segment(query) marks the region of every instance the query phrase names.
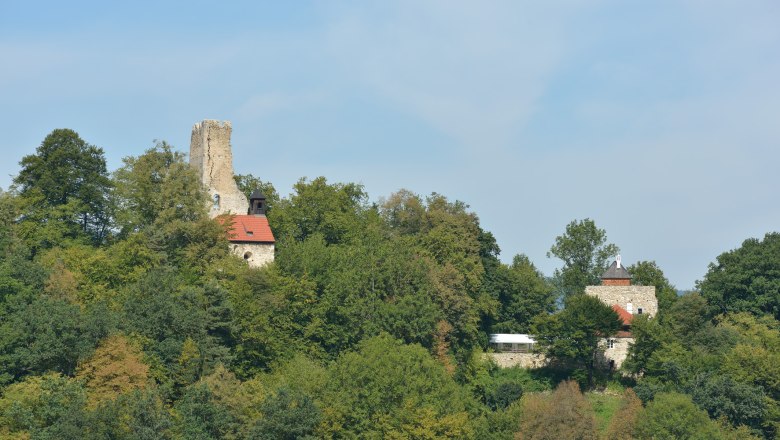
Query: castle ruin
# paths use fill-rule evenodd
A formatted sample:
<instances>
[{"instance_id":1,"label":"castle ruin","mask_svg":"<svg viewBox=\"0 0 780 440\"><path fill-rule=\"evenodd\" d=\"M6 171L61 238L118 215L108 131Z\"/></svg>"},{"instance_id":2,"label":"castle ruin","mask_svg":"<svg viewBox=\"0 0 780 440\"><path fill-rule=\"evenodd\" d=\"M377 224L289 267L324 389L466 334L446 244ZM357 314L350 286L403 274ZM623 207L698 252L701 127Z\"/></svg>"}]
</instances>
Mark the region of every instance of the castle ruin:
<instances>
[{"instance_id":1,"label":"castle ruin","mask_svg":"<svg viewBox=\"0 0 780 440\"><path fill-rule=\"evenodd\" d=\"M251 267L260 267L274 260L275 240L265 215L266 209L265 197L257 190L253 192L249 201L240 190L234 179L231 146L230 142L232 127L230 121L205 120L194 125L192 131L190 151L190 165L197 170L199 176L210 197L209 216L223 222L231 221L228 236L232 253L242 257Z\"/></svg>"},{"instance_id":2,"label":"castle ruin","mask_svg":"<svg viewBox=\"0 0 780 440\"><path fill-rule=\"evenodd\" d=\"M194 125L192 130L190 152L190 164L197 170L202 183L207 190L212 201L209 213L212 218L225 214L242 214L246 212L248 205L247 198L239 189L234 179L230 139L233 125L228 121L205 120Z\"/></svg>"}]
</instances>

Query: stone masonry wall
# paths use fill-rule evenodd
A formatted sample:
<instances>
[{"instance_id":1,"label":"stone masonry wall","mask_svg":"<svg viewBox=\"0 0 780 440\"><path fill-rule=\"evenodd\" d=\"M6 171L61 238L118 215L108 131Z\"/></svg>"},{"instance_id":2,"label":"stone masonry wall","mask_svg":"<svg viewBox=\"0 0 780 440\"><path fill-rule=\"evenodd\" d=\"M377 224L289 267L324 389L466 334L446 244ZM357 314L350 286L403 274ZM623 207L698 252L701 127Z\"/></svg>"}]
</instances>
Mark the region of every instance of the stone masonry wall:
<instances>
[{"instance_id":1,"label":"stone masonry wall","mask_svg":"<svg viewBox=\"0 0 780 440\"><path fill-rule=\"evenodd\" d=\"M231 243L231 249L233 253L242 258L244 258L250 267L261 267L269 263L274 261L274 255L275 245L271 243Z\"/></svg>"},{"instance_id":2,"label":"stone masonry wall","mask_svg":"<svg viewBox=\"0 0 780 440\"><path fill-rule=\"evenodd\" d=\"M608 349L607 341L606 339L602 339L599 344L603 351L598 360L599 365L604 368L608 368L610 359L614 361L614 368L618 370L627 357L630 346L634 343L634 338L612 338L613 342L613 347Z\"/></svg>"},{"instance_id":3,"label":"stone masonry wall","mask_svg":"<svg viewBox=\"0 0 780 440\"><path fill-rule=\"evenodd\" d=\"M511 353L499 352L497 353L486 353L485 356L493 360L497 366L504 368L508 368L517 366L523 368L540 368L547 364L547 360L542 354L526 353Z\"/></svg>"},{"instance_id":4,"label":"stone masonry wall","mask_svg":"<svg viewBox=\"0 0 780 440\"><path fill-rule=\"evenodd\" d=\"M203 185L208 191L211 200L209 213L212 218L222 214L247 214L248 202L246 197L239 189L233 178L234 174L233 170L230 140L232 129L230 121L205 120L194 125L192 131L190 151L190 164L197 170ZM218 196L218 204L214 199Z\"/></svg>"},{"instance_id":5,"label":"stone masonry wall","mask_svg":"<svg viewBox=\"0 0 780 440\"><path fill-rule=\"evenodd\" d=\"M585 294L595 296L607 305L612 305L617 304L626 310L628 302L632 304L632 313L636 314L639 308L643 308L643 314L647 314L651 316L656 316L658 309L657 300L655 294L655 286L631 286L587 286L585 290Z\"/></svg>"}]
</instances>

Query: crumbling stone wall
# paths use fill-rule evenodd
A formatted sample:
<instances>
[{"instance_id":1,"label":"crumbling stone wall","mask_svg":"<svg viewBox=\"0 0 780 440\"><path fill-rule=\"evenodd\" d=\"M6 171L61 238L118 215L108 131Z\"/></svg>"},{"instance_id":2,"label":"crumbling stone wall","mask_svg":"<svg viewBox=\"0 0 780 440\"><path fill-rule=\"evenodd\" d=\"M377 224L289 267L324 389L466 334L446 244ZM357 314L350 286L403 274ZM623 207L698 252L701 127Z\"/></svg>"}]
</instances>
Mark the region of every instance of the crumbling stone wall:
<instances>
[{"instance_id":1,"label":"crumbling stone wall","mask_svg":"<svg viewBox=\"0 0 780 440\"><path fill-rule=\"evenodd\" d=\"M632 305L630 312L634 314L638 314L638 309L642 307L642 313L652 316L657 315L658 307L654 286L604 286L586 286L585 293L596 297L604 303L610 306L616 304L628 311L628 303Z\"/></svg>"},{"instance_id":2,"label":"crumbling stone wall","mask_svg":"<svg viewBox=\"0 0 780 440\"><path fill-rule=\"evenodd\" d=\"M485 356L492 360L497 366L503 368L518 367L530 369L543 367L547 364L547 360L545 356L541 354L529 353L518 353L496 352L494 353L486 353Z\"/></svg>"},{"instance_id":3,"label":"crumbling stone wall","mask_svg":"<svg viewBox=\"0 0 780 440\"><path fill-rule=\"evenodd\" d=\"M239 190L234 178L230 140L232 129L230 121L205 120L194 125L192 131L190 151L190 164L197 170L203 185L208 191L211 200L209 214L212 218L222 214L247 214L248 201L245 195Z\"/></svg>"},{"instance_id":4,"label":"crumbling stone wall","mask_svg":"<svg viewBox=\"0 0 780 440\"><path fill-rule=\"evenodd\" d=\"M272 243L232 243L231 246L232 252L246 261L250 267L261 267L274 261L274 255L275 245Z\"/></svg>"}]
</instances>

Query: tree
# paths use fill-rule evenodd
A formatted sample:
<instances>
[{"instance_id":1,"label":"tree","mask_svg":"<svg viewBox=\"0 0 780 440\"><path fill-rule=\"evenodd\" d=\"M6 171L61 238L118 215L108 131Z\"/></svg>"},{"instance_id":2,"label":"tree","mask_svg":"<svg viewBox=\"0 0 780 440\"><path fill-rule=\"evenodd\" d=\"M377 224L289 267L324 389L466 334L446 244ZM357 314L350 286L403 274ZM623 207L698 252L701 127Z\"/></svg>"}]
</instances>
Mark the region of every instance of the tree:
<instances>
[{"instance_id":1,"label":"tree","mask_svg":"<svg viewBox=\"0 0 780 440\"><path fill-rule=\"evenodd\" d=\"M661 393L656 395L653 401L647 404L645 411L640 414L636 423L636 434L638 439L657 440L709 440L723 438L716 424L710 420L705 411L696 407L689 396L677 393Z\"/></svg>"},{"instance_id":2,"label":"tree","mask_svg":"<svg viewBox=\"0 0 780 440\"><path fill-rule=\"evenodd\" d=\"M527 395L521 402L522 407L521 412L520 430L515 437L519 440L550 440L567 439L594 440L598 438L595 416L592 408L581 392L575 381L565 381L560 383L552 395L546 396L541 394Z\"/></svg>"},{"instance_id":3,"label":"tree","mask_svg":"<svg viewBox=\"0 0 780 440\"><path fill-rule=\"evenodd\" d=\"M600 276L607 267L609 259L618 253L619 249L616 245L608 243L605 230L597 228L594 221L587 219L571 221L566 227L566 231L563 235L556 237L555 243L547 254L548 258L554 256L562 260L564 264L563 268L555 271L555 277L562 293L566 296L583 292L586 286L599 284Z\"/></svg>"},{"instance_id":4,"label":"tree","mask_svg":"<svg viewBox=\"0 0 780 440\"><path fill-rule=\"evenodd\" d=\"M745 425L755 429L760 429L766 412L766 396L760 387L737 382L727 376L721 375L716 376L702 375L690 385L690 393L695 403L701 408L706 410L712 419L724 417L734 426Z\"/></svg>"},{"instance_id":5,"label":"tree","mask_svg":"<svg viewBox=\"0 0 780 440\"><path fill-rule=\"evenodd\" d=\"M208 440L213 439L235 438L235 434L238 427L238 421L226 407L213 400L213 395L206 384L194 384L186 388L183 396L177 401L175 408L178 419L178 430L183 438Z\"/></svg>"},{"instance_id":6,"label":"tree","mask_svg":"<svg viewBox=\"0 0 780 440\"><path fill-rule=\"evenodd\" d=\"M0 377L0 383L7 382L27 375L52 371L73 375L79 360L92 350L103 329L90 327L91 315L82 312L79 306L60 300L40 296L29 302L22 298L16 298L8 307L8 313L0 309Z\"/></svg>"},{"instance_id":7,"label":"tree","mask_svg":"<svg viewBox=\"0 0 780 440\"><path fill-rule=\"evenodd\" d=\"M79 366L76 377L83 380L88 391L89 403L94 407L101 402L117 398L121 394L129 392L135 389L142 389L147 386L149 367L141 361L142 354L138 348L132 346L125 336L116 334L102 341L91 358Z\"/></svg>"},{"instance_id":8,"label":"tree","mask_svg":"<svg viewBox=\"0 0 780 440\"><path fill-rule=\"evenodd\" d=\"M555 295L552 287L526 256L521 254L515 256L510 266L500 265L493 270L486 273L483 289L495 298L500 305L490 331L494 333L529 333L532 320L537 316L550 313L555 309Z\"/></svg>"},{"instance_id":9,"label":"tree","mask_svg":"<svg viewBox=\"0 0 780 440\"><path fill-rule=\"evenodd\" d=\"M249 199L251 195L255 190L259 190L266 198L266 213L269 213L280 200L279 195L272 183L263 181L251 174L240 174L233 177L236 182L240 191Z\"/></svg>"},{"instance_id":10,"label":"tree","mask_svg":"<svg viewBox=\"0 0 780 440\"><path fill-rule=\"evenodd\" d=\"M354 231L364 210L367 196L361 184L345 183L328 184L324 177L319 177L311 181L302 178L294 186L295 193L279 202L268 216L278 241L293 240L302 241L316 233L321 233L328 244L343 243L347 238L348 233Z\"/></svg>"},{"instance_id":11,"label":"tree","mask_svg":"<svg viewBox=\"0 0 780 440\"><path fill-rule=\"evenodd\" d=\"M220 344L223 331L215 320L213 304L209 299L208 289L184 285L185 281L178 277L179 273L168 267L148 272L137 284L128 287L122 304L124 329L129 334L137 333L141 338L144 351L151 360L152 374L167 387L179 388L188 385L210 371L220 363L228 363L230 359L229 348Z\"/></svg>"},{"instance_id":12,"label":"tree","mask_svg":"<svg viewBox=\"0 0 780 440\"><path fill-rule=\"evenodd\" d=\"M752 238L745 240L740 248L723 253L717 257L716 262L709 265L709 269L703 280L698 285L702 295L708 302L714 314L746 311L758 316L765 313L772 314L776 319L780 319L780 232L766 233L763 240Z\"/></svg>"},{"instance_id":13,"label":"tree","mask_svg":"<svg viewBox=\"0 0 780 440\"><path fill-rule=\"evenodd\" d=\"M173 150L172 146L162 141L139 157L126 157L122 160L124 165L113 173L113 180L116 187L115 196L118 207L117 214L117 222L123 236L143 229L154 224L157 229L173 221L196 221L206 217L208 198L196 172L188 164L183 153Z\"/></svg>"},{"instance_id":14,"label":"tree","mask_svg":"<svg viewBox=\"0 0 780 440\"><path fill-rule=\"evenodd\" d=\"M664 275L663 271L659 268L655 261L639 261L627 268L628 272L632 275L632 284L644 286L654 286L656 289L656 297L658 300L659 311L662 313L669 309L677 298L677 293L676 289Z\"/></svg>"},{"instance_id":15,"label":"tree","mask_svg":"<svg viewBox=\"0 0 780 440\"><path fill-rule=\"evenodd\" d=\"M323 437L357 438L462 438L468 435L466 406L467 398L463 391L446 372L443 366L434 360L427 351L418 345L405 345L387 335L382 335L361 342L357 351L344 354L332 364L322 400L327 410L323 415Z\"/></svg>"},{"instance_id":16,"label":"tree","mask_svg":"<svg viewBox=\"0 0 780 440\"><path fill-rule=\"evenodd\" d=\"M321 412L314 403L311 397L299 391L283 387L277 390L275 394L267 397L260 407L263 416L255 423L247 438L258 440L315 440L315 429L321 420Z\"/></svg>"},{"instance_id":17,"label":"tree","mask_svg":"<svg viewBox=\"0 0 780 440\"><path fill-rule=\"evenodd\" d=\"M635 316L632 322L632 335L634 339L634 343L629 347L629 351L626 359L622 366L624 370L637 374L645 374L651 361L653 355L664 346L665 343L672 341L672 337L666 328L662 327L658 319L648 319L646 314L639 316Z\"/></svg>"},{"instance_id":18,"label":"tree","mask_svg":"<svg viewBox=\"0 0 780 440\"><path fill-rule=\"evenodd\" d=\"M587 295L577 295L567 298L565 309L553 315L538 318L535 323L534 328L538 347L547 357L578 368L583 368L587 371L588 385L592 385L597 356L602 350L599 343L603 338L608 338L622 328L622 321L614 310L595 297Z\"/></svg>"},{"instance_id":19,"label":"tree","mask_svg":"<svg viewBox=\"0 0 780 440\"><path fill-rule=\"evenodd\" d=\"M2 429L6 429L12 433L26 435L30 437L16 437L50 440L80 440L85 438L87 423L84 391L77 381L71 380L58 374L48 374L43 376L30 377L23 381L12 385L7 388L0 399L0 434L4 434Z\"/></svg>"},{"instance_id":20,"label":"tree","mask_svg":"<svg viewBox=\"0 0 780 440\"><path fill-rule=\"evenodd\" d=\"M101 438L123 440L169 440L173 438L171 430L173 423L169 410L164 404L156 389L151 387L143 390L137 389L120 395L114 400L105 401L89 414L87 434L81 438Z\"/></svg>"},{"instance_id":21,"label":"tree","mask_svg":"<svg viewBox=\"0 0 780 440\"><path fill-rule=\"evenodd\" d=\"M49 134L37 149L35 155L25 156L20 163L22 169L14 181L21 197L26 201L23 221L33 222L39 226L45 226L53 220L59 221L62 225L62 237L52 237L53 242L37 244L46 247L54 246L60 238L78 238L79 234L84 234L95 244L102 242L109 230L111 220L109 198L111 186L102 149L85 143L74 130L66 129L56 129ZM31 231L26 238L33 240L34 236ZM67 216L61 217L64 212Z\"/></svg>"}]
</instances>

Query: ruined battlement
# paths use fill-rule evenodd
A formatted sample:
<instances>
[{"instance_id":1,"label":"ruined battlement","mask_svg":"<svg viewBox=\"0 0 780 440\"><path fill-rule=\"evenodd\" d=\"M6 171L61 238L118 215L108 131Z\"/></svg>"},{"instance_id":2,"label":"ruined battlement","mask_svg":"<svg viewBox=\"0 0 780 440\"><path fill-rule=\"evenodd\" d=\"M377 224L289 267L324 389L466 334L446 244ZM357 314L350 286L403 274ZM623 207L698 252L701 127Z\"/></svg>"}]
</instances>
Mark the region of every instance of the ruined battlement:
<instances>
[{"instance_id":1,"label":"ruined battlement","mask_svg":"<svg viewBox=\"0 0 780 440\"><path fill-rule=\"evenodd\" d=\"M233 125L228 121L204 120L193 126L191 138L190 153L190 163L197 171L203 185L207 189L212 203L209 214L212 218L222 214L247 214L248 201L246 197L239 189L234 179L230 139Z\"/></svg>"}]
</instances>

